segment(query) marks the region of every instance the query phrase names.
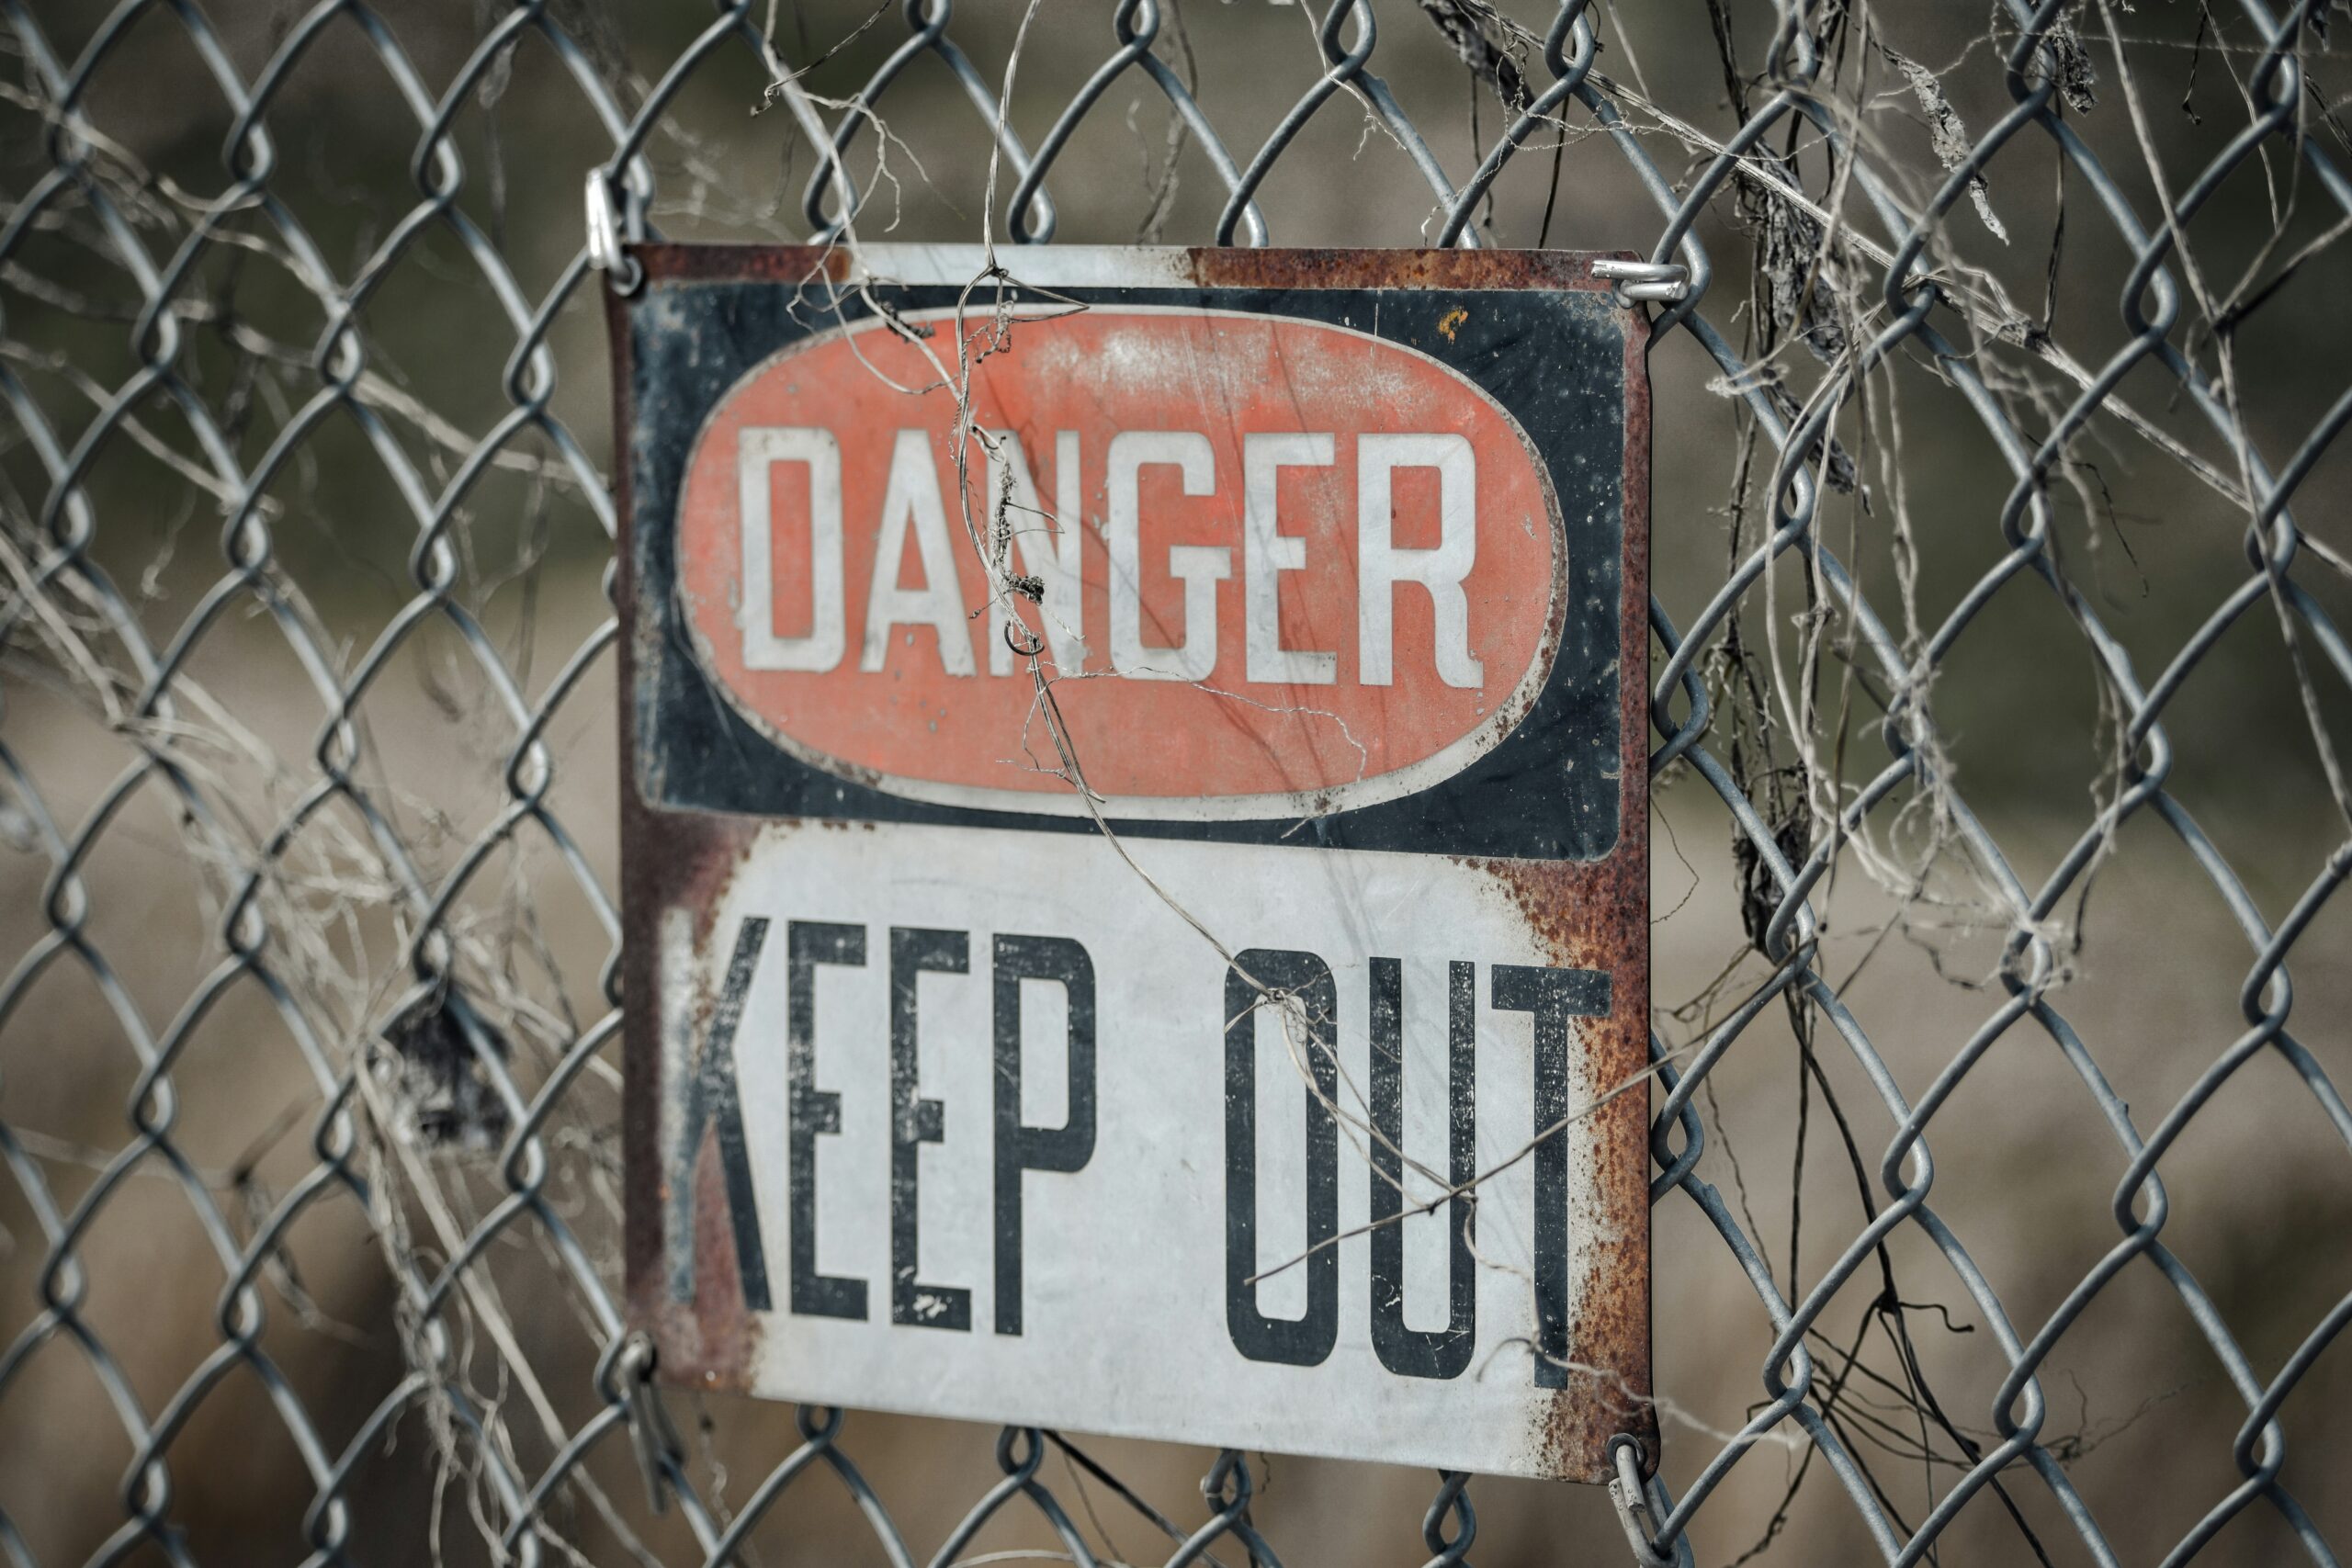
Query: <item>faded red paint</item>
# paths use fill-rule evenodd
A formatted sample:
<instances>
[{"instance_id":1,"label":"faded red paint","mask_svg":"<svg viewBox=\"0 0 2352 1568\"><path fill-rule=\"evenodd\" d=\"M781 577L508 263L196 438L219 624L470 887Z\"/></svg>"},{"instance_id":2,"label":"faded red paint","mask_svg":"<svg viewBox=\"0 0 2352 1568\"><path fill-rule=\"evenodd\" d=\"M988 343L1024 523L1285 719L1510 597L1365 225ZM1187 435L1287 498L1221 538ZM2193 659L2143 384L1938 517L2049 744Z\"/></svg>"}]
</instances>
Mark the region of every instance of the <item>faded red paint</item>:
<instances>
[{"instance_id":1,"label":"faded red paint","mask_svg":"<svg viewBox=\"0 0 2352 1568\"><path fill-rule=\"evenodd\" d=\"M1047 548L1057 527L1080 530L1077 628L1086 650L1077 669L1044 662L1054 694L1090 787L1106 797L1178 798L1337 793L1326 809L1444 752L1447 772L1505 735L1539 687L1553 648L1563 566L1551 486L1513 420L1461 375L1409 349L1342 327L1290 318L1104 309L1018 322L994 351L986 313L967 318L975 424L1016 437L1041 509L1060 509L1062 432L1076 433L1078 516L1002 515ZM739 711L818 766L888 789L906 784L1069 797L1025 660L993 674L987 571L997 502L981 443L968 438L960 476L950 442L957 408L924 349L952 369L958 360L954 321L930 320L922 347L876 322L818 337L768 362L730 393L699 437L684 483L678 529L680 583L701 660ZM1392 587L1392 684L1366 683L1359 655L1359 439L1365 434L1459 436L1476 457L1476 560L1462 581L1476 683L1442 679L1434 593L1409 580ZM842 652L828 670L749 666L741 459L746 428L829 431L840 452ZM1216 583L1215 668L1197 681L1137 679L1113 669L1109 447L1119 432L1197 432L1213 456L1214 493L1190 495L1182 470L1164 462L1136 471L1141 641L1157 654L1184 643L1184 584L1171 575L1171 546L1226 550L1229 575ZM956 654L933 626L893 627L876 669L863 668L868 604L899 432L922 432L954 546ZM1278 532L1304 544L1303 564L1274 576L1281 649L1332 656L1329 683L1251 681L1245 630L1244 437L1282 433L1329 433L1331 464L1281 468L1275 488ZM771 635L805 638L817 626L811 547L814 463L792 457L769 468ZM1440 470L1401 466L1393 477L1395 547L1430 549L1440 543ZM930 586L912 527L888 585L911 591ZM1015 608L1032 637L1047 631L1039 605L1022 600ZM1030 570L1017 546L1010 568Z\"/></svg>"}]
</instances>

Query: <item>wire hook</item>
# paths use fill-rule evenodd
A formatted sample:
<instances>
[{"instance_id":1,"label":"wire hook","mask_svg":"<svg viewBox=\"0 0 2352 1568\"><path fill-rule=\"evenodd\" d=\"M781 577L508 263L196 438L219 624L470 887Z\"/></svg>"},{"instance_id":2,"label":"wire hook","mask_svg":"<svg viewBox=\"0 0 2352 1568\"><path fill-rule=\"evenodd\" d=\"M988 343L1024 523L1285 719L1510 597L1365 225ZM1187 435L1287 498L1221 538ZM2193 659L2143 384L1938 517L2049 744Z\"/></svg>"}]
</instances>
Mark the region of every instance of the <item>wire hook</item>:
<instances>
[{"instance_id":1,"label":"wire hook","mask_svg":"<svg viewBox=\"0 0 2352 1568\"><path fill-rule=\"evenodd\" d=\"M624 296L633 295L645 280L642 264L625 251L620 204L615 195L615 183L606 169L595 168L586 175L584 197L588 264L592 269L604 273L615 292Z\"/></svg>"},{"instance_id":2,"label":"wire hook","mask_svg":"<svg viewBox=\"0 0 2352 1568\"><path fill-rule=\"evenodd\" d=\"M1677 1555L1655 1540L1655 1519L1640 1470L1642 1450L1638 1439L1622 1433L1610 1440L1608 1450L1615 1470L1607 1489L1639 1568L1674 1568Z\"/></svg>"},{"instance_id":3,"label":"wire hook","mask_svg":"<svg viewBox=\"0 0 2352 1568\"><path fill-rule=\"evenodd\" d=\"M666 1472L681 1461L685 1450L652 1379L658 1355L650 1337L640 1331L632 1333L623 1346L616 1366L627 1403L629 1433L651 1511L658 1516L667 1507Z\"/></svg>"},{"instance_id":4,"label":"wire hook","mask_svg":"<svg viewBox=\"0 0 2352 1568\"><path fill-rule=\"evenodd\" d=\"M1646 301L1680 301L1689 292L1689 268L1682 263L1663 263L1602 258L1591 262L1590 274L1596 278L1616 282L1618 298L1627 302Z\"/></svg>"}]
</instances>

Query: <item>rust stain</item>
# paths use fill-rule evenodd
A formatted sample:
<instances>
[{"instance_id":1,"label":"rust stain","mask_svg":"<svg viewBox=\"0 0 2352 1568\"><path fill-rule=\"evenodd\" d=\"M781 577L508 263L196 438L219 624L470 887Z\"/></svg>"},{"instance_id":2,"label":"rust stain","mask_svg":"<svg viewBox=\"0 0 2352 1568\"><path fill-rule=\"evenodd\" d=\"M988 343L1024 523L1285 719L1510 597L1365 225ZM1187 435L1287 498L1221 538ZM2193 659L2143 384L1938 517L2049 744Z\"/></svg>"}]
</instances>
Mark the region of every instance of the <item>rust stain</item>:
<instances>
[{"instance_id":1,"label":"rust stain","mask_svg":"<svg viewBox=\"0 0 2352 1568\"><path fill-rule=\"evenodd\" d=\"M1187 252L1193 280L1204 287L1479 289L1535 288L1606 289L1614 286L1590 276L1590 262L1602 253L1473 251L1457 249L1410 251L1337 248L1256 249L1241 248L1196 248Z\"/></svg>"},{"instance_id":2,"label":"rust stain","mask_svg":"<svg viewBox=\"0 0 2352 1568\"><path fill-rule=\"evenodd\" d=\"M692 1169L695 1279L690 1301L673 1302L663 1288L670 1248L663 1230L671 1192L658 1122L662 1057L659 958L661 918L671 908L693 911L695 947L708 950L729 889L769 825L762 819L653 809L639 798L632 783L624 786L624 995L643 1004L625 1006L625 1139L643 1138L645 1158L633 1145L625 1151L631 1316L652 1329L664 1381L713 1389L749 1390L762 1326L743 1301L729 1213L713 1136L696 1153ZM697 1034L706 1027L717 997L706 987L691 1001Z\"/></svg>"},{"instance_id":3,"label":"rust stain","mask_svg":"<svg viewBox=\"0 0 2352 1568\"><path fill-rule=\"evenodd\" d=\"M1178 276L1204 288L1440 288L1462 290L1543 288L1610 291L1615 285L1590 275L1595 259L1639 259L1631 251L1609 252L1302 248L1196 247L1159 253L1175 260ZM628 254L642 265L650 280L668 282L757 281L846 283L856 276L856 263L848 250L839 246L719 245L654 243L628 246ZM1016 277L1021 270L1018 248L1000 257Z\"/></svg>"},{"instance_id":4,"label":"rust stain","mask_svg":"<svg viewBox=\"0 0 2352 1568\"><path fill-rule=\"evenodd\" d=\"M628 247L628 254L642 264L649 280L686 282L722 281L845 282L851 278L853 265L849 251L840 246L707 245L650 242Z\"/></svg>"},{"instance_id":5,"label":"rust stain","mask_svg":"<svg viewBox=\"0 0 2352 1568\"><path fill-rule=\"evenodd\" d=\"M1621 599L1619 840L1600 863L1479 862L1557 964L1612 972L1611 1017L1582 1032L1595 1084L1614 1087L1643 1072L1647 1064L1650 983L1647 743L1650 412L1647 400L1645 318L1633 313L1627 335L1623 521L1626 567ZM1572 1375L1531 1433L1545 1469L1558 1477L1600 1483L1609 1480L1608 1441L1622 1432L1641 1441L1645 1472L1656 1468L1660 1438L1652 1393L1650 1203L1647 1126L1651 1094L1645 1086L1628 1089L1589 1119L1600 1186L1595 1215L1599 1238L1569 1330L1568 1359L1591 1371Z\"/></svg>"},{"instance_id":6,"label":"rust stain","mask_svg":"<svg viewBox=\"0 0 2352 1568\"><path fill-rule=\"evenodd\" d=\"M1442 317L1438 324L1438 331L1451 342L1456 339L1460 326L1467 321L1469 313L1466 309L1457 307Z\"/></svg>"},{"instance_id":7,"label":"rust stain","mask_svg":"<svg viewBox=\"0 0 2352 1568\"><path fill-rule=\"evenodd\" d=\"M622 874L623 1107L625 1248L629 1318L652 1329L665 1379L693 1378L707 1386L737 1386L747 1376L757 1331L741 1299L722 1191L713 1186L716 1162L699 1158L695 1171L697 1280L694 1303L674 1303L666 1297L665 1161L661 1144L660 1109L662 1052L659 968L661 919L673 908L695 911L697 944L707 944L721 898L760 831L761 823L748 819L654 810L639 796L631 770L624 766L621 793ZM632 690L629 643L622 639L621 689ZM714 1360L710 1348L724 1343L734 1347L729 1359ZM706 1381L704 1372L731 1371L737 1382ZM631 705L624 701L624 756L632 754L626 742ZM629 615L628 583L624 576L620 614ZM697 1011L707 1012L712 998L697 998Z\"/></svg>"},{"instance_id":8,"label":"rust stain","mask_svg":"<svg viewBox=\"0 0 2352 1568\"><path fill-rule=\"evenodd\" d=\"M662 1301L653 1318L660 1373L665 1382L705 1389L746 1393L752 1386L763 1325L745 1303L714 1131L698 1152L692 1170L695 1274L692 1298L684 1303Z\"/></svg>"},{"instance_id":9,"label":"rust stain","mask_svg":"<svg viewBox=\"0 0 2352 1568\"><path fill-rule=\"evenodd\" d=\"M1589 1213L1596 1237L1592 1258L1577 1294L1578 1314L1570 1324L1567 1356L1574 1365L1567 1386L1555 1393L1531 1435L1546 1471L1564 1479L1608 1480L1607 1443L1620 1432L1640 1438L1647 1461L1658 1452L1651 1389L1650 1268L1646 1085L1636 1085L1610 1100L1587 1119L1599 1188ZM1634 1079L1646 1067L1649 994L1645 791L1629 788L1631 813L1621 819L1620 841L1609 858L1597 863L1468 861L1489 874L1555 965L1607 971L1612 977L1611 1014L1580 1031L1590 1082L1602 1091ZM1633 769L1628 784L1646 770Z\"/></svg>"}]
</instances>

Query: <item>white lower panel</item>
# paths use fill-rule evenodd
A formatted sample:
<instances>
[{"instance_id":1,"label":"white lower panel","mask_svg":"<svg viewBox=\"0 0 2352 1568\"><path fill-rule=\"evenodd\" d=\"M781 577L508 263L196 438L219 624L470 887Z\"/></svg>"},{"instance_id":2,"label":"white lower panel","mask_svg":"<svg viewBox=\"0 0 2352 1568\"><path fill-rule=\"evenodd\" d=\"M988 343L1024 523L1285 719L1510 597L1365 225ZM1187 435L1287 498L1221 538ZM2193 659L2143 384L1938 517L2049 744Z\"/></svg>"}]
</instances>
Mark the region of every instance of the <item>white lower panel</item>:
<instances>
[{"instance_id":1,"label":"white lower panel","mask_svg":"<svg viewBox=\"0 0 2352 1568\"><path fill-rule=\"evenodd\" d=\"M1543 946L1490 873L1438 857L1153 840L1126 844L1162 897L1101 837L893 825L775 824L763 827L709 912L672 909L662 922L663 1165L678 1195L718 1123L702 1069L732 968L745 977L730 1047L769 1307L756 1313L747 1368L754 1393L820 1403L1510 1473L1547 1473L1545 1430L1577 1348L1559 1327L1549 1378L1539 1357L1538 1276L1550 1278L1562 1326L1584 1316L1601 1224L1596 1139L1571 1126L1548 1159L1523 1156L1537 1130L1539 1014L1590 1005L1603 976L1553 970ZM1450 1206L1401 1221L1402 1313L1375 1343L1374 1197L1375 995L1401 997L1400 1118L1408 1207L1441 1194L1453 1167L1453 1126L1468 1117L1476 1171L1468 1334L1450 1337ZM1244 1100L1255 1127L1228 1114L1228 964L1217 943L1265 978L1289 977L1305 1000L1256 1009ZM1085 983L1018 976L1041 970L1092 978L1095 1112L1091 1151L1070 1122L1071 998ZM1329 971L1337 1064L1322 1067L1337 1107L1322 1179L1310 1176L1308 1081L1317 1076L1316 962ZM1555 1026L1553 1103L1579 1107L1605 1091L1572 1015ZM694 1292L695 1225L665 1225L673 1294ZM1254 1235L1239 1248L1228 1193L1255 1172ZM801 1128L794 1129L795 967L800 973ZM1017 1132L996 1105L1001 1066L1018 1073ZM1464 1028L1476 1091L1448 1102ZM1017 1247L999 1173L1001 1143L1013 1160ZM1335 1239L1304 1263L1318 1197ZM1007 1251L1018 1252L1017 1314L1002 1289ZM1537 1247L1538 1180L1555 1196ZM1234 1294L1228 1273L1266 1276Z\"/></svg>"}]
</instances>

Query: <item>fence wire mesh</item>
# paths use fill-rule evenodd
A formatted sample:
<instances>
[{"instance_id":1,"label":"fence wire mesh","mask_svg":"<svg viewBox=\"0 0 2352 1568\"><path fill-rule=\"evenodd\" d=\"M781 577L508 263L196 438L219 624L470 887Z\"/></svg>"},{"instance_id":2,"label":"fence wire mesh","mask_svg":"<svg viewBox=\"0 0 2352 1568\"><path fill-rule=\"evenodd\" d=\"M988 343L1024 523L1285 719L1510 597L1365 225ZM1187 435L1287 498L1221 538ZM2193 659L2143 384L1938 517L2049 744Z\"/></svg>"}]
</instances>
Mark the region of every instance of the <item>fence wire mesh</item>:
<instances>
[{"instance_id":1,"label":"fence wire mesh","mask_svg":"<svg viewBox=\"0 0 2352 1568\"><path fill-rule=\"evenodd\" d=\"M0 1552L11 1562L1086 1562L1715 1560L2332 1562L2352 1526L2352 1375L2326 1352L2352 1315L2352 1116L2340 1093L2352 808L2332 730L2348 716L2343 539L2295 517L2341 515L2351 148L2326 3L1902 6L1830 0L1506 9L1481 0L980 5L379 7L129 0L107 14L0 0L9 80L0 85L1 812L9 971L0 998ZM1627 246L1657 343L1655 1168L1662 1465L1639 1497L1510 1483L1409 1477L1222 1452L1185 1502L1182 1450L660 1393L619 1314L608 452L598 290L582 185L628 236L976 238L1103 241Z\"/></svg>"}]
</instances>

